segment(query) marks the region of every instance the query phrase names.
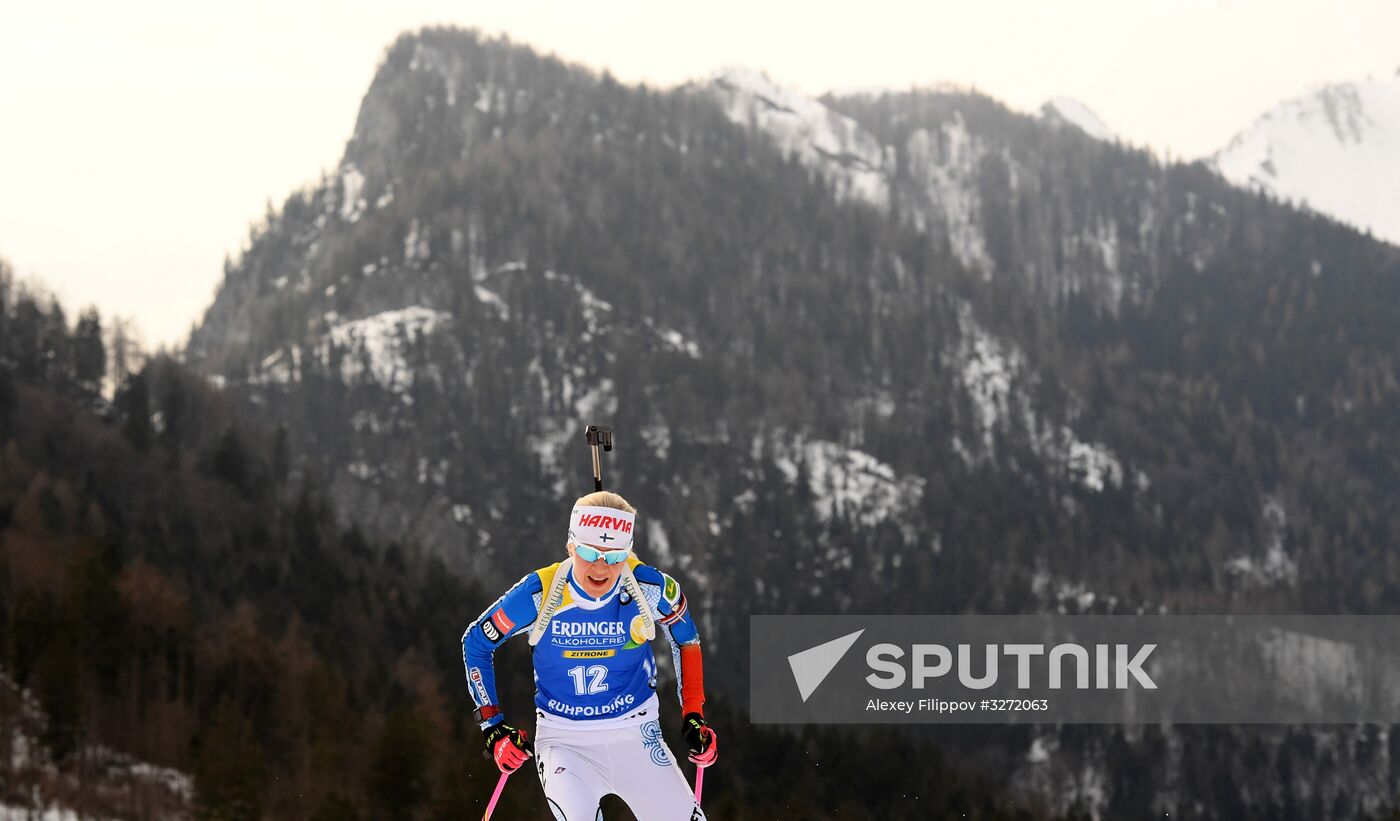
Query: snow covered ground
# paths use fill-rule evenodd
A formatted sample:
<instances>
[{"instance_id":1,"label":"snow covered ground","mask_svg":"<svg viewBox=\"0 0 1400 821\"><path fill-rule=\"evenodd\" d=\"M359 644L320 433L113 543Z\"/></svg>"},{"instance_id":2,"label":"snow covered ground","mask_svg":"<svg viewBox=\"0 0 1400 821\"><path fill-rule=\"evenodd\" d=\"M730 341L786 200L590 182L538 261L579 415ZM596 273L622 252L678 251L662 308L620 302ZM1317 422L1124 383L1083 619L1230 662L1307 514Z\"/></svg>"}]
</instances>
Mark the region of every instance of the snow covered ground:
<instances>
[{"instance_id":1,"label":"snow covered ground","mask_svg":"<svg viewBox=\"0 0 1400 821\"><path fill-rule=\"evenodd\" d=\"M99 821L110 816L89 811L80 814L66 804L109 800L111 795L124 795L128 805L134 788L145 795L139 805L147 816L156 819L187 817L195 795L192 776L176 769L158 766L96 743L84 745L79 756L56 763L42 740L50 719L33 693L19 685L0 667L0 750L8 751L7 759L0 763L0 785L5 787L6 802L0 802L0 821ZM73 771L73 760L82 760L83 775L79 778Z\"/></svg>"}]
</instances>

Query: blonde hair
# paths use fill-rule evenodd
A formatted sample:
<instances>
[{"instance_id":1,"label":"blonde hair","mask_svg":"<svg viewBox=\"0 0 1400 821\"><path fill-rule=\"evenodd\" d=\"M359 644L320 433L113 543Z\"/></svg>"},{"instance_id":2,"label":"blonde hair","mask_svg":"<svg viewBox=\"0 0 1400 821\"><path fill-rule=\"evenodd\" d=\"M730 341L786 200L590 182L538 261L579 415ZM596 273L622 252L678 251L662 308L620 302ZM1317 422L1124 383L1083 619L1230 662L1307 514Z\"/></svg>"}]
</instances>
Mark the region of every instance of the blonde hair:
<instances>
[{"instance_id":1,"label":"blonde hair","mask_svg":"<svg viewBox=\"0 0 1400 821\"><path fill-rule=\"evenodd\" d=\"M575 503L574 507L585 506L606 507L624 511L635 515L637 510L619 494L609 491L597 491L579 498Z\"/></svg>"}]
</instances>

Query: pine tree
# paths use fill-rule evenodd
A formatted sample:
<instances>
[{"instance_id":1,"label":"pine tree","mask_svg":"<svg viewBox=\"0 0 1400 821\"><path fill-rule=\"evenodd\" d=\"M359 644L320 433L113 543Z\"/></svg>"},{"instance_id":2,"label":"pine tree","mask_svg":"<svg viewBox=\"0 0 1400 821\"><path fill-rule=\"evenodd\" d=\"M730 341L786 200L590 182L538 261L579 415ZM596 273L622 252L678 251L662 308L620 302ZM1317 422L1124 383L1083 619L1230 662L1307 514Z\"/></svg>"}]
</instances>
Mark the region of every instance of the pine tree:
<instances>
[{"instance_id":1,"label":"pine tree","mask_svg":"<svg viewBox=\"0 0 1400 821\"><path fill-rule=\"evenodd\" d=\"M114 317L108 332L109 341L106 349L110 357L110 371L109 376L113 385L119 389L125 385L134 368L139 365L140 351L130 320Z\"/></svg>"},{"instance_id":2,"label":"pine tree","mask_svg":"<svg viewBox=\"0 0 1400 821\"><path fill-rule=\"evenodd\" d=\"M415 708L404 706L393 711L386 718L375 755L371 779L371 790L386 819L412 819L415 810L428 795L431 740L428 726Z\"/></svg>"},{"instance_id":3,"label":"pine tree","mask_svg":"<svg viewBox=\"0 0 1400 821\"><path fill-rule=\"evenodd\" d=\"M266 767L264 751L248 719L239 712L236 702L226 695L218 704L198 741L194 773L197 798L205 817L227 821L240 821L260 818L265 795Z\"/></svg>"},{"instance_id":4,"label":"pine tree","mask_svg":"<svg viewBox=\"0 0 1400 821\"><path fill-rule=\"evenodd\" d=\"M18 391L10 369L0 360L0 442L5 441L11 418L18 404Z\"/></svg>"},{"instance_id":5,"label":"pine tree","mask_svg":"<svg viewBox=\"0 0 1400 821\"><path fill-rule=\"evenodd\" d=\"M163 416L164 426L161 436L163 444L175 451L181 449L188 438L194 438L188 429L191 425L191 406L190 397L185 381L174 368L163 368L163 377L160 381L161 387L160 409Z\"/></svg>"},{"instance_id":6,"label":"pine tree","mask_svg":"<svg viewBox=\"0 0 1400 821\"><path fill-rule=\"evenodd\" d=\"M42 378L49 383L61 387L67 387L73 380L72 346L68 331L65 312L56 298L51 298L48 311L43 314L40 345L41 369Z\"/></svg>"},{"instance_id":7,"label":"pine tree","mask_svg":"<svg viewBox=\"0 0 1400 821\"><path fill-rule=\"evenodd\" d=\"M0 257L0 367L9 362L11 344L9 336L10 332L10 321L8 311L13 290L12 273L10 266L4 259Z\"/></svg>"},{"instance_id":8,"label":"pine tree","mask_svg":"<svg viewBox=\"0 0 1400 821\"><path fill-rule=\"evenodd\" d=\"M81 315L74 332L73 344L75 377L80 389L92 395L99 394L107 368L106 353L100 317L96 308L90 308Z\"/></svg>"},{"instance_id":9,"label":"pine tree","mask_svg":"<svg viewBox=\"0 0 1400 821\"><path fill-rule=\"evenodd\" d=\"M17 301L10 325L11 349L18 377L21 381L32 382L40 380L44 374L43 346L42 341L44 316L33 299L23 295Z\"/></svg>"},{"instance_id":10,"label":"pine tree","mask_svg":"<svg viewBox=\"0 0 1400 821\"><path fill-rule=\"evenodd\" d=\"M30 683L50 716L45 741L57 757L64 757L75 749L81 735L83 662L74 633L75 624L61 623L37 661Z\"/></svg>"},{"instance_id":11,"label":"pine tree","mask_svg":"<svg viewBox=\"0 0 1400 821\"><path fill-rule=\"evenodd\" d=\"M129 377L122 392L120 406L125 418L123 432L131 443L139 450L144 451L149 449L152 443L154 434L151 416L150 398L146 371L144 370Z\"/></svg>"},{"instance_id":12,"label":"pine tree","mask_svg":"<svg viewBox=\"0 0 1400 821\"><path fill-rule=\"evenodd\" d=\"M250 467L242 442L235 428L231 427L224 432L220 439L213 456L213 472L215 477L233 486L246 496L250 489Z\"/></svg>"},{"instance_id":13,"label":"pine tree","mask_svg":"<svg viewBox=\"0 0 1400 821\"><path fill-rule=\"evenodd\" d=\"M287 479L290 469L290 459L288 439L289 435L286 424L280 424L277 429L274 438L271 461L272 480L277 487L281 487Z\"/></svg>"}]
</instances>

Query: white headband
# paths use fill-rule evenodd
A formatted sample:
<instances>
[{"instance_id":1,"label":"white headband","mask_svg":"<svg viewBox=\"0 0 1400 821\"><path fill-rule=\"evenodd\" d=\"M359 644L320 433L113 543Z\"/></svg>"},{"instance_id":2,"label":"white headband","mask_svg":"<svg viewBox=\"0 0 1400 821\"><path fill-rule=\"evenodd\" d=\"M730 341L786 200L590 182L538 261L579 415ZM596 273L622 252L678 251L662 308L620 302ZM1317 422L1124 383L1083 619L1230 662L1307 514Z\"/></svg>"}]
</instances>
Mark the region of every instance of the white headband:
<instances>
[{"instance_id":1,"label":"white headband","mask_svg":"<svg viewBox=\"0 0 1400 821\"><path fill-rule=\"evenodd\" d=\"M576 544L584 544L604 549L617 548L631 549L633 545L633 534L635 514L609 507L591 506L574 507L570 517L569 530L569 540Z\"/></svg>"}]
</instances>

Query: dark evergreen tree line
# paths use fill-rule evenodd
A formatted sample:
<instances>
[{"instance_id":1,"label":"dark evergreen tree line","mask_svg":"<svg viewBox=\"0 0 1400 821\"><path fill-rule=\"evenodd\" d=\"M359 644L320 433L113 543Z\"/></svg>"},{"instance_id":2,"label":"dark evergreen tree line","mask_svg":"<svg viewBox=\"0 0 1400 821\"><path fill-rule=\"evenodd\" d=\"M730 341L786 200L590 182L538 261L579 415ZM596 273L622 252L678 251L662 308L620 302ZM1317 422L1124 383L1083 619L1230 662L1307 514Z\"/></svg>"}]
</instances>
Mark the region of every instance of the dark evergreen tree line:
<instances>
[{"instance_id":1,"label":"dark evergreen tree line","mask_svg":"<svg viewBox=\"0 0 1400 821\"><path fill-rule=\"evenodd\" d=\"M193 774L196 815L211 818L457 818L478 814L495 783L494 767L483 759L461 679L458 635L493 595L464 582L411 544L370 542L358 529L340 527L312 472L291 480L289 431L240 422L225 397L171 358L156 356L126 378L111 406L93 404L93 388L76 356L59 367L18 370L13 352L26 349L15 315L33 311L4 275L0 280L0 549L0 670L36 695L49 721L41 742L65 773L79 773L96 743ZM718 813L731 818L821 818L838 808L843 815L925 817L924 812L980 818L1030 818L991 787L948 763L929 745L813 732L796 741L772 730L752 726L720 695L712 706L733 745L728 763L706 790ZM147 817L181 810L88 773L62 794L67 807L108 817ZM525 650L505 649L500 682L508 702L522 708L532 697ZM5 755L0 762L0 799L25 806L40 783ZM548 814L534 784L518 778L497 811L509 818ZM765 750L807 750L811 766L789 758L793 790L774 790ZM71 328L54 325L45 338L53 350L81 350L91 313ZM898 793L882 788L880 778L915 761L922 774ZM0 697L0 727L13 745L21 707ZM817 765L827 763L841 778L825 778Z\"/></svg>"}]
</instances>

